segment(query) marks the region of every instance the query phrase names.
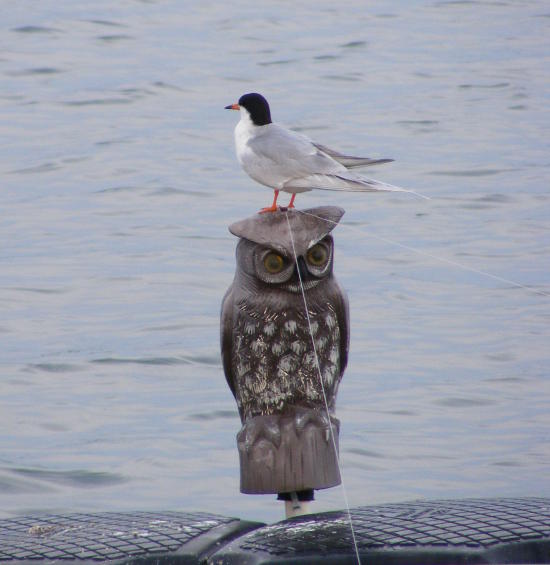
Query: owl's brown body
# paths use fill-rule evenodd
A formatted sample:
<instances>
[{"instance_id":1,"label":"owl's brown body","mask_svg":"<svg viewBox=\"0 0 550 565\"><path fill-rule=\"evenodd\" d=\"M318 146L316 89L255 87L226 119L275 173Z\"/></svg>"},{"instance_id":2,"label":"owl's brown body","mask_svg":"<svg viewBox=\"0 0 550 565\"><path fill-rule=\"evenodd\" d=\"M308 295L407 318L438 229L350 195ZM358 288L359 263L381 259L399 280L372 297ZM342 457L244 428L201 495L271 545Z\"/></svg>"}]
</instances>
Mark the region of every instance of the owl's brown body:
<instances>
[{"instance_id":1,"label":"owl's brown body","mask_svg":"<svg viewBox=\"0 0 550 565\"><path fill-rule=\"evenodd\" d=\"M266 217L259 216L232 225L230 230L241 238L237 248L237 271L233 283L225 295L222 306L221 327L222 356L226 378L236 400L242 421L261 415L285 414L294 406L325 409L324 391L329 409L333 413L338 385L347 363L349 339L349 319L347 297L333 275L333 240L329 234L344 212L339 208L324 207L303 211L276 212ZM281 271L274 274L265 270L273 255L281 256ZM308 323L292 243L295 248L308 307L310 327ZM265 236L266 230L270 233L268 242ZM289 222L292 230L292 240L289 231Z\"/></svg>"}]
</instances>

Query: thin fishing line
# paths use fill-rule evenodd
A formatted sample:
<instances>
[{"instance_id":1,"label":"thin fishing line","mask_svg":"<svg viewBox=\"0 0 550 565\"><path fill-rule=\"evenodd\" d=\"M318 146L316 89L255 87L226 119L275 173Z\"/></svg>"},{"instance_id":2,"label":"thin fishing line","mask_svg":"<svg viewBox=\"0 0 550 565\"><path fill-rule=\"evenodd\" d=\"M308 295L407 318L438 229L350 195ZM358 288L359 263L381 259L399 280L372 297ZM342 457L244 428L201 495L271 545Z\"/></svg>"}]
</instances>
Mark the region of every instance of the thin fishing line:
<instances>
[{"instance_id":1,"label":"thin fishing line","mask_svg":"<svg viewBox=\"0 0 550 565\"><path fill-rule=\"evenodd\" d=\"M332 424L330 416L330 412L327 399L321 371L312 328L307 300L298 262L291 225L289 220L288 211L285 211L293 253L297 271L310 335L318 374L322 392L325 407L329 424L330 434L338 468L340 473L343 496L347 511L350 528L354 546L355 553L358 565L361 565L358 547L348 498L338 452Z\"/></svg>"},{"instance_id":2,"label":"thin fishing line","mask_svg":"<svg viewBox=\"0 0 550 565\"><path fill-rule=\"evenodd\" d=\"M550 293L524 285L515 281L498 276L485 271L482 271L455 261L438 256L381 236L361 230L355 227L344 224L339 224L344 227L387 243L407 250L412 252L459 268L468 271L520 288L543 296L550 297ZM302 214L314 217L336 225L339 223L301 210L296 210Z\"/></svg>"}]
</instances>

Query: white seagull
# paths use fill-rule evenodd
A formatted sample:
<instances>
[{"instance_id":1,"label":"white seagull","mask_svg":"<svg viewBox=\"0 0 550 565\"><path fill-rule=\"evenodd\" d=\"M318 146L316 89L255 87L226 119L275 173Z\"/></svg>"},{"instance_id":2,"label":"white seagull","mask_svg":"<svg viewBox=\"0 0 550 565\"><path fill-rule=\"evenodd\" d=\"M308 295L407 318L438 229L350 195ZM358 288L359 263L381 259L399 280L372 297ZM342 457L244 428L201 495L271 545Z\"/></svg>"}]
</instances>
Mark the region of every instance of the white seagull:
<instances>
[{"instance_id":1,"label":"white seagull","mask_svg":"<svg viewBox=\"0 0 550 565\"><path fill-rule=\"evenodd\" d=\"M274 190L274 197L272 205L263 209L259 212L272 212L277 210L277 201L280 190L292 194L288 208L293 208L296 194L314 189L357 192L393 191L418 193L361 176L348 170L355 167L386 163L394 159L375 159L345 155L315 142L303 135L285 128L272 122L269 105L266 99L258 93L250 93L242 95L237 103L226 106L225 109L240 110L240 120L235 128L235 142L237 158L242 168L252 179Z\"/></svg>"}]
</instances>

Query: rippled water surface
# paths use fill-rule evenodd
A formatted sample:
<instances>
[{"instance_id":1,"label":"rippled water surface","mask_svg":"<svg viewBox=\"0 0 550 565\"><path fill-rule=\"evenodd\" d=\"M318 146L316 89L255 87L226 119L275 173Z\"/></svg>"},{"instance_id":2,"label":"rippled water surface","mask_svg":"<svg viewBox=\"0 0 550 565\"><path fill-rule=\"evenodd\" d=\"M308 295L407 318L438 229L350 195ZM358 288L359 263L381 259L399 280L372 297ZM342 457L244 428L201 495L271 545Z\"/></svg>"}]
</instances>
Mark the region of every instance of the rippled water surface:
<instances>
[{"instance_id":1,"label":"rippled water surface","mask_svg":"<svg viewBox=\"0 0 550 565\"><path fill-rule=\"evenodd\" d=\"M336 232L336 275L349 294L352 320L351 359L339 393L337 413L342 422L341 456L348 495L353 505L419 498L550 494L550 394L549 373L550 276L548 58L550 7L539 1L300 2L205 2L149 1L89 2L20 0L4 8L0 36L0 175L0 517L38 510L193 509L267 520L280 519L283 510L272 496L250 497L238 493L238 456L234 437L241 425L220 365L218 339L220 301L233 276L235 240L226 227L269 203L272 193L244 176L235 160L232 133L238 115L222 110L246 91L261 91L271 100L273 118L341 151L396 158L396 162L367 172L377 178L430 195L429 201L404 195L309 193L296 198L299 207L338 203L348 211ZM342 490L318 492L318 510L342 508Z\"/></svg>"}]
</instances>

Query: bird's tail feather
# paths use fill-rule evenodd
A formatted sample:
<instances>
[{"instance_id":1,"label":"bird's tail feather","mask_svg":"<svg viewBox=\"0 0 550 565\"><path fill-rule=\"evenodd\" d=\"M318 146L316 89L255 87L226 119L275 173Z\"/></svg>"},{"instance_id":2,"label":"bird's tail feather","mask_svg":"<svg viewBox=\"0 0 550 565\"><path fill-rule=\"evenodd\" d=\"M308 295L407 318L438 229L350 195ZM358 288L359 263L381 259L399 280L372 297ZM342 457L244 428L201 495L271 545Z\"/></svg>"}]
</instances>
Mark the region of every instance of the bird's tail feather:
<instances>
[{"instance_id":1,"label":"bird's tail feather","mask_svg":"<svg viewBox=\"0 0 550 565\"><path fill-rule=\"evenodd\" d=\"M357 176L351 176L320 174L315 174L290 180L284 185L283 189L292 192L292 189L298 189L301 191L315 189L333 191L362 192L404 192L413 194L425 199L430 199L429 197L412 190L403 188L369 178Z\"/></svg>"},{"instance_id":2,"label":"bird's tail feather","mask_svg":"<svg viewBox=\"0 0 550 565\"><path fill-rule=\"evenodd\" d=\"M360 157L343 154L320 144L314 143L315 147L349 169L357 167L374 165L387 163L395 161L393 159L385 158L378 158Z\"/></svg>"},{"instance_id":3,"label":"bird's tail feather","mask_svg":"<svg viewBox=\"0 0 550 565\"><path fill-rule=\"evenodd\" d=\"M395 161L393 159L385 158L377 159L356 157L350 156L339 156L338 158L332 157L348 169L365 166L369 166L383 164Z\"/></svg>"}]
</instances>

